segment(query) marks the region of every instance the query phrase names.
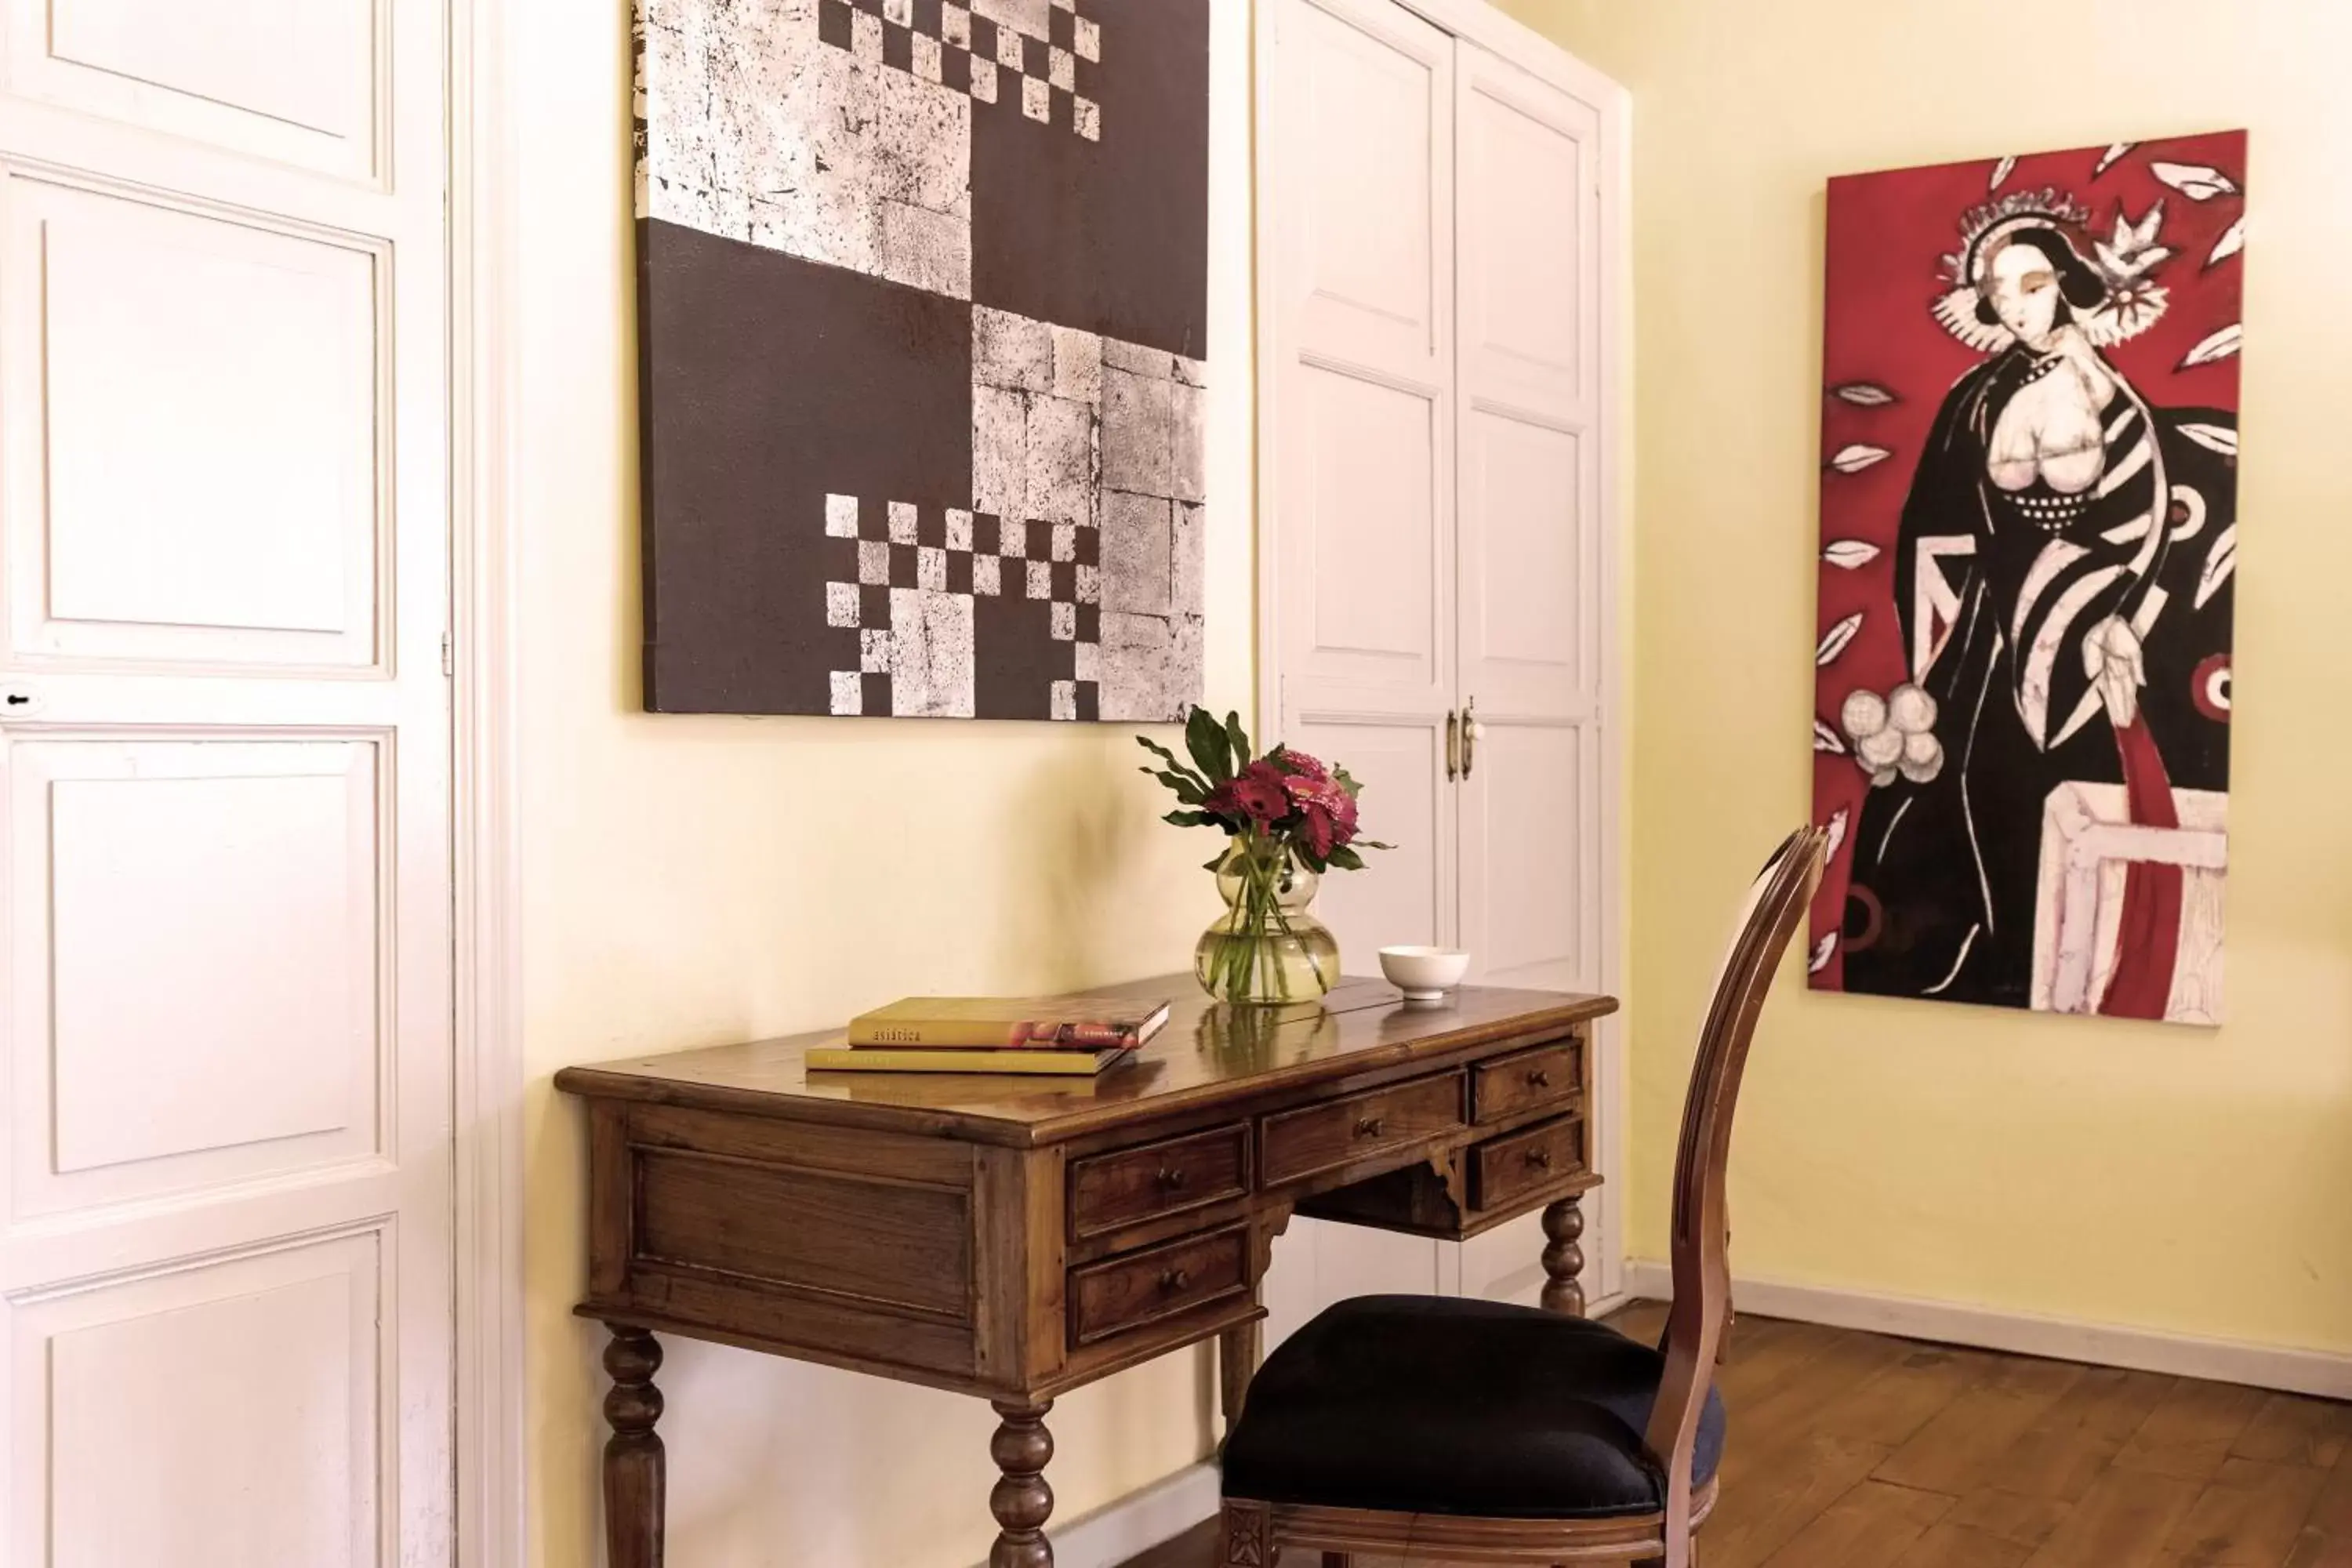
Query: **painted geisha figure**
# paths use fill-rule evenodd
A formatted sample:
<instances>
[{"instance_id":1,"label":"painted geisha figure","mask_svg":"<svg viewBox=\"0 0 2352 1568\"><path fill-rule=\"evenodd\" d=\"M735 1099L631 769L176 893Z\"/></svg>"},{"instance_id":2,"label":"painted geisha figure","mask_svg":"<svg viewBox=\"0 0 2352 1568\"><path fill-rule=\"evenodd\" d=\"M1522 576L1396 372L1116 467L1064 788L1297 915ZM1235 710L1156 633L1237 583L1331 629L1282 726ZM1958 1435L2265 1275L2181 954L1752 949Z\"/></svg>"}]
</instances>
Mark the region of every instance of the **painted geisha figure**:
<instances>
[{"instance_id":1,"label":"painted geisha figure","mask_svg":"<svg viewBox=\"0 0 2352 1568\"><path fill-rule=\"evenodd\" d=\"M2137 225L2119 217L2112 243L2091 243L2083 210L2053 192L2015 195L1970 214L1935 315L1949 332L1985 356L1946 395L1914 477L1900 524L1895 592L1911 681L1886 694L1858 690L1846 699L1841 723L1875 785L1860 816L1843 931L1847 990L2023 1006L2033 1005L2038 889L2043 879L2045 804L2063 784L2121 785L2132 825L2179 827L2176 791L2225 789L2230 543L2233 541L2235 417L2223 410L2153 408L2103 351L2145 331L2164 311L2160 204ZM2179 866L2136 862L2127 870L2110 973L2093 1005L2113 1016L2163 1017L2172 982L2184 888Z\"/></svg>"}]
</instances>

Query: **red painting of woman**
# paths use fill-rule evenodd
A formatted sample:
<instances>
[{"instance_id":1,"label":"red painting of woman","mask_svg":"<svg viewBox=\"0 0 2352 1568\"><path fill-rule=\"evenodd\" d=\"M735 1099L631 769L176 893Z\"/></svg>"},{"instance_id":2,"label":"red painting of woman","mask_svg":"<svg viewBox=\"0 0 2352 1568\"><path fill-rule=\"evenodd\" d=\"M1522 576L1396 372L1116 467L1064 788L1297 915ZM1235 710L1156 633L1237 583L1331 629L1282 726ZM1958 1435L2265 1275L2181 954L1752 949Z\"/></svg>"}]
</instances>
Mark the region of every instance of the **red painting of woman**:
<instances>
[{"instance_id":1,"label":"red painting of woman","mask_svg":"<svg viewBox=\"0 0 2352 1568\"><path fill-rule=\"evenodd\" d=\"M2237 447L2236 379L2243 140L2231 136L1916 171L1838 182L1832 186L1828 353L1832 453L1823 475L1823 638L1817 653L1816 795L1839 848L1814 918L1814 984L1850 991L2148 1018L2219 1021ZM1876 319L1908 287L1906 331Z\"/></svg>"}]
</instances>

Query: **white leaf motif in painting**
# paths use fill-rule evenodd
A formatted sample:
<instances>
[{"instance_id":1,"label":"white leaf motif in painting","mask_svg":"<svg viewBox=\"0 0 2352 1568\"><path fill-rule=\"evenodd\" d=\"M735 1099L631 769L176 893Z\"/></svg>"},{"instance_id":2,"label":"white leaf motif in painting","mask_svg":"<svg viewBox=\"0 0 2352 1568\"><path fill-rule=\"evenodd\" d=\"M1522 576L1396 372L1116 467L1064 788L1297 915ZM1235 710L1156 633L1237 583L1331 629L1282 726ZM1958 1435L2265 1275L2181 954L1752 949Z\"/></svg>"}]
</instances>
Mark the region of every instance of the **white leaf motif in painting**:
<instances>
[{"instance_id":1,"label":"white leaf motif in painting","mask_svg":"<svg viewBox=\"0 0 2352 1568\"><path fill-rule=\"evenodd\" d=\"M1832 389L1832 395L1850 405L1870 407L1890 405L1897 401L1895 395L1885 388L1869 383L1857 382L1842 384Z\"/></svg>"},{"instance_id":2,"label":"white leaf motif in painting","mask_svg":"<svg viewBox=\"0 0 2352 1568\"><path fill-rule=\"evenodd\" d=\"M2136 147L2138 143L2126 142L2111 144L2105 151L2095 165L2093 177L2096 179Z\"/></svg>"},{"instance_id":3,"label":"white leaf motif in painting","mask_svg":"<svg viewBox=\"0 0 2352 1568\"><path fill-rule=\"evenodd\" d=\"M1834 930L1824 934L1819 942L1815 944L1811 952L1808 964L1809 973L1817 973L1826 968L1834 951L1838 934Z\"/></svg>"},{"instance_id":4,"label":"white leaf motif in painting","mask_svg":"<svg viewBox=\"0 0 2352 1568\"><path fill-rule=\"evenodd\" d=\"M1877 545L1860 540L1839 540L1827 544L1822 552L1822 559L1831 565L1848 571L1855 570L1878 558L1882 552Z\"/></svg>"},{"instance_id":5,"label":"white leaf motif in painting","mask_svg":"<svg viewBox=\"0 0 2352 1568\"><path fill-rule=\"evenodd\" d=\"M2228 175L2210 166L2155 161L2147 166L2158 179L2197 202L2203 203L2220 196L2238 194L2239 188Z\"/></svg>"},{"instance_id":6,"label":"white leaf motif in painting","mask_svg":"<svg viewBox=\"0 0 2352 1568\"><path fill-rule=\"evenodd\" d=\"M1826 667L1839 657L1857 634L1864 621L1864 613L1856 612L1833 625L1823 636L1817 647L1816 667Z\"/></svg>"},{"instance_id":7,"label":"white leaf motif in painting","mask_svg":"<svg viewBox=\"0 0 2352 1568\"><path fill-rule=\"evenodd\" d=\"M2203 423L2191 422L2182 424L2179 428L2181 435L2199 445L2220 455L2235 458L2239 451L2239 438L2236 429Z\"/></svg>"},{"instance_id":8,"label":"white leaf motif in painting","mask_svg":"<svg viewBox=\"0 0 2352 1568\"><path fill-rule=\"evenodd\" d=\"M2205 265L2210 268L2242 252L2244 241L2245 216L2240 216L2220 237L2210 253Z\"/></svg>"},{"instance_id":9,"label":"white leaf motif in painting","mask_svg":"<svg viewBox=\"0 0 2352 1568\"><path fill-rule=\"evenodd\" d=\"M2201 572L2193 602L2193 608L2202 609L2230 579L2234 571L2235 527L2234 522L2216 537Z\"/></svg>"},{"instance_id":10,"label":"white leaf motif in painting","mask_svg":"<svg viewBox=\"0 0 2352 1568\"><path fill-rule=\"evenodd\" d=\"M1846 837L1850 816L1850 808L1841 808L1832 817L1826 826L1826 843L1822 858L1824 865L1832 864Z\"/></svg>"},{"instance_id":11,"label":"white leaf motif in painting","mask_svg":"<svg viewBox=\"0 0 2352 1568\"><path fill-rule=\"evenodd\" d=\"M1995 164L1989 181L1989 191L1997 191L2011 174L2017 162L2016 156L2003 157Z\"/></svg>"},{"instance_id":12,"label":"white leaf motif in painting","mask_svg":"<svg viewBox=\"0 0 2352 1568\"><path fill-rule=\"evenodd\" d=\"M2237 354L2242 347L2242 324L2234 323L2219 330L2202 340L2189 351L2180 363L2179 368L2184 369L2212 363Z\"/></svg>"},{"instance_id":13,"label":"white leaf motif in painting","mask_svg":"<svg viewBox=\"0 0 2352 1568\"><path fill-rule=\"evenodd\" d=\"M2144 218L2136 224L2119 209L2111 242L2095 242L2095 254L2111 284L2135 281L2144 277L2174 253L2170 248L2157 243L2164 215L2164 203L2160 200L2153 204Z\"/></svg>"},{"instance_id":14,"label":"white leaf motif in painting","mask_svg":"<svg viewBox=\"0 0 2352 1568\"><path fill-rule=\"evenodd\" d=\"M1814 752L1844 756L1846 749L1843 740L1822 720L1816 717L1813 721L1813 748Z\"/></svg>"},{"instance_id":15,"label":"white leaf motif in painting","mask_svg":"<svg viewBox=\"0 0 2352 1568\"><path fill-rule=\"evenodd\" d=\"M1852 475L1891 457L1892 453L1886 448L1856 442L1842 447L1830 460L1829 466L1841 473Z\"/></svg>"}]
</instances>

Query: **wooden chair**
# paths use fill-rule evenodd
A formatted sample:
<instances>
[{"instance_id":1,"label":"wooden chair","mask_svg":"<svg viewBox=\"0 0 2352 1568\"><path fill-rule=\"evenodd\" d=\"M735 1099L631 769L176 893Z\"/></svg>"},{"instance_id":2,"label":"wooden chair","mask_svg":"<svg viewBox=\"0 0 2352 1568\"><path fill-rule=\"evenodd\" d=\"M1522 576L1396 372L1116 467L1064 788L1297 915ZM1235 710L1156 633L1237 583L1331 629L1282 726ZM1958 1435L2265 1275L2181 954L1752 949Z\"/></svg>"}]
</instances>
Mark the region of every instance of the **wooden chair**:
<instances>
[{"instance_id":1,"label":"wooden chair","mask_svg":"<svg viewBox=\"0 0 2352 1568\"><path fill-rule=\"evenodd\" d=\"M1225 1447L1220 1563L1225 1568L1270 1568L1283 1548L1321 1551L1324 1568L1347 1568L1358 1552L1426 1563L1541 1565L1637 1562L1651 1568L1690 1568L1694 1533L1714 1505L1725 1422L1712 1376L1731 1321L1725 1174L1734 1108L1758 1014L1820 878L1827 836L1809 828L1786 839L1752 886L1716 984L1686 1099L1675 1170L1671 1254L1674 1298L1662 1346L1654 1350L1600 1324L1526 1307L1444 1298L1370 1296L1335 1304L1296 1334L1260 1370Z\"/></svg>"}]
</instances>

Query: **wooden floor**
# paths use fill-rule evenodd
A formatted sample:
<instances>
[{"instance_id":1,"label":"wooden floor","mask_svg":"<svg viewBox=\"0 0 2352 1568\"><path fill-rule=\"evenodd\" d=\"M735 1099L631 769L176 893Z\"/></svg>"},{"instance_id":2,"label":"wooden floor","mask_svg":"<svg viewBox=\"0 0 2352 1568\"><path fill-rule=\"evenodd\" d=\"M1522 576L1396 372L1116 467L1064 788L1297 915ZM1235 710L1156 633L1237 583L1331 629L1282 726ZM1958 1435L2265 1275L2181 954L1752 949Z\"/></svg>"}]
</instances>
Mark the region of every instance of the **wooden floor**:
<instances>
[{"instance_id":1,"label":"wooden floor","mask_svg":"<svg viewBox=\"0 0 2352 1568\"><path fill-rule=\"evenodd\" d=\"M1721 1382L1731 1419L1719 1506L1700 1534L1700 1568L2352 1568L2352 1405L2231 1385L1953 1348L1785 1321L1742 1319ZM1128 1568L1211 1568L1213 1524L1133 1562ZM1664 1309L1643 1303L1612 1320L1632 1336L1654 1340ZM1288 1553L1282 1568L1314 1568L1316 1558ZM1360 1557L1357 1568L1389 1568Z\"/></svg>"}]
</instances>

